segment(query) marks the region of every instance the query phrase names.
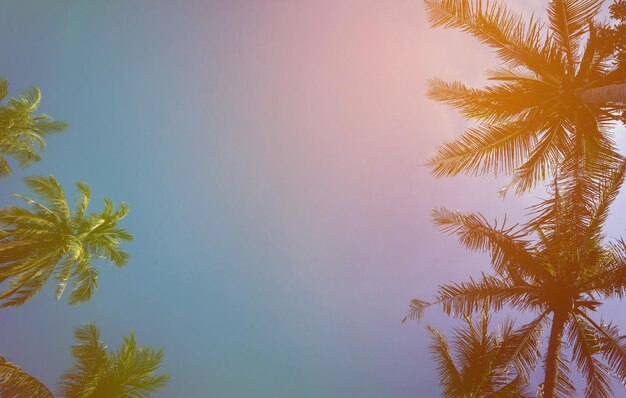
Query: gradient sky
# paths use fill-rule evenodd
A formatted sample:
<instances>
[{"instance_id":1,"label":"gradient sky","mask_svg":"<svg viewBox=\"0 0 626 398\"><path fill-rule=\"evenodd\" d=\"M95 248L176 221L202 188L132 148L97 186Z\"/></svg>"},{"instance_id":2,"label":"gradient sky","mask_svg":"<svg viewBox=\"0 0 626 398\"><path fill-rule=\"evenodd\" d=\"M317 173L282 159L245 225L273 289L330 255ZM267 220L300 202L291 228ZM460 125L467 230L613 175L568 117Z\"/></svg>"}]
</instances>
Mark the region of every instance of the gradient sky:
<instances>
[{"instance_id":1,"label":"gradient sky","mask_svg":"<svg viewBox=\"0 0 626 398\"><path fill-rule=\"evenodd\" d=\"M73 328L85 321L97 321L109 346L117 346L132 327L140 343L166 348L163 370L173 375L170 385L155 397L197 398L437 397L439 391L427 348L426 322L442 327L452 323L433 310L422 324L399 325L411 297L431 298L440 282L462 281L489 268L486 258L465 252L454 240L434 230L428 216L432 207L483 211L490 219L504 214L519 215L541 192L520 198L497 199L496 191L507 179L467 178L435 180L421 164L441 141L456 137L466 125L457 114L424 98L427 78L460 79L472 85L482 85L485 68L496 65L489 51L472 39L457 32L428 29L420 0L211 1L121 0L3 0L0 10L0 72L10 80L12 95L36 83L44 92L40 110L72 124L66 132L52 138L41 162L1 182L0 204L14 203L8 193L26 192L19 176L54 173L70 193L75 180L90 183L96 209L104 196L129 203L131 212L123 224L136 238L126 247L133 257L122 271L102 264L99 290L91 302L75 307L53 301L53 285L23 307L0 312L0 353L52 386L69 363ZM623 235L626 201L621 194L608 225L609 236ZM626 325L623 308L610 304L601 313ZM545 1L510 0L515 9L544 8ZM623 148L625 133L620 129L617 137Z\"/></svg>"}]
</instances>

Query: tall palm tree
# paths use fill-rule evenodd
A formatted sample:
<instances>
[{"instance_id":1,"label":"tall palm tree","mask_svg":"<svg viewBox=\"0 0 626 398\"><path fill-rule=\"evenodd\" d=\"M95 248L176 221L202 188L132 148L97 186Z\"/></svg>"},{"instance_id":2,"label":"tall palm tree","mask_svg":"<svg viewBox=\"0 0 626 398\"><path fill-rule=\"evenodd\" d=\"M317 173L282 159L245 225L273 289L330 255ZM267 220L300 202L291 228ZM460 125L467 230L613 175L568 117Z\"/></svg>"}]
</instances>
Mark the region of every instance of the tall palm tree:
<instances>
[{"instance_id":1,"label":"tall palm tree","mask_svg":"<svg viewBox=\"0 0 626 398\"><path fill-rule=\"evenodd\" d=\"M17 366L7 361L4 357L0 356L0 396L6 398L54 398L52 392L40 381Z\"/></svg>"},{"instance_id":2,"label":"tall palm tree","mask_svg":"<svg viewBox=\"0 0 626 398\"><path fill-rule=\"evenodd\" d=\"M75 337L78 343L71 348L76 363L59 378L59 396L66 398L136 398L149 397L166 385L169 379L168 375L156 373L161 364L164 350L157 350L147 346L139 347L132 332L125 338L121 347L113 352L100 342L100 330L93 324L89 323L75 329ZM52 392L36 378L0 356L0 396L4 398L54 398Z\"/></svg>"},{"instance_id":3,"label":"tall palm tree","mask_svg":"<svg viewBox=\"0 0 626 398\"><path fill-rule=\"evenodd\" d=\"M438 368L440 384L443 388L443 398L522 398L531 396L527 390L527 382L523 374L517 374L512 368L511 352L502 353L513 330L513 322L506 322L502 327L501 335L489 334L489 321L487 308L484 308L477 326L475 326L471 318L467 315L465 328L455 330L454 339L454 346L456 353L456 362L446 339L436 328L428 326L432 339L430 348Z\"/></svg>"},{"instance_id":4,"label":"tall palm tree","mask_svg":"<svg viewBox=\"0 0 626 398\"><path fill-rule=\"evenodd\" d=\"M132 236L117 225L127 214L129 208L123 203L116 209L110 199L106 198L103 211L87 214L87 209L90 199L90 188L84 183L75 184L79 192L75 210L70 210L61 186L54 177L37 176L24 178L26 185L42 198L41 202L22 195L15 195L30 204L30 209L11 207L0 209L0 283L5 283L6 287L0 294L1 307L19 306L37 294L52 275L57 282L56 299L60 299L67 285L71 282L70 304L77 304L89 300L97 287L98 272L91 262L100 259L104 259L119 267L125 265L129 257L127 253L119 249L121 242L131 240Z\"/></svg>"},{"instance_id":5,"label":"tall palm tree","mask_svg":"<svg viewBox=\"0 0 626 398\"><path fill-rule=\"evenodd\" d=\"M75 330L75 337L78 343L72 347L72 354L75 360L75 364L60 377L60 396L66 398L133 398L148 397L165 386L169 379L168 375L155 373L161 364L163 356L163 351L147 347L138 347L132 330L129 336L125 337L122 346L112 353L100 340L100 332L94 324L89 323Z\"/></svg>"},{"instance_id":6,"label":"tall palm tree","mask_svg":"<svg viewBox=\"0 0 626 398\"><path fill-rule=\"evenodd\" d=\"M596 320L592 316L606 300L623 298L626 294L626 242L620 239L606 244L602 229L609 212L609 207L615 198L626 174L626 161L614 170L590 190L581 212L571 213L568 204L573 198L560 192L558 182L554 182L552 196L533 207L533 219L522 226L490 225L481 215L456 213L445 209L434 210L434 221L446 232L457 235L462 244L472 250L490 252L494 275L483 274L480 279L467 282L441 285L435 301L431 303L413 299L408 318L419 318L426 307L439 303L447 314L462 315L480 310L486 302L493 310L500 310L506 305L519 310L532 311L537 317L513 333L507 345L519 369L526 373L533 372L538 359L530 354L535 351L544 326L550 325L549 339L544 362L545 367L544 398L553 398L559 393L567 395L573 393L574 387L568 378L567 359L561 355L564 332L572 346L572 359L577 369L585 376L587 387L584 396L598 398L610 397L612 391L609 370L613 371L621 383L626 382L626 339L615 326Z\"/></svg>"},{"instance_id":7,"label":"tall palm tree","mask_svg":"<svg viewBox=\"0 0 626 398\"><path fill-rule=\"evenodd\" d=\"M32 162L40 160L40 152L44 150L46 145L45 138L48 134L59 132L67 127L66 123L54 120L45 114L33 115L39 105L41 98L41 92L36 86L21 94L16 98L12 98L2 105L1 102L8 96L8 81L0 77L0 177L10 175L12 170L6 157L13 157L23 168Z\"/></svg>"},{"instance_id":8,"label":"tall palm tree","mask_svg":"<svg viewBox=\"0 0 626 398\"><path fill-rule=\"evenodd\" d=\"M509 186L516 186L518 193L526 192L538 182L561 170L566 159L577 159L566 168L572 178L601 171L618 157L609 129L626 107L626 68L615 68L612 63L614 54L600 43L594 20L600 9L602 0L550 0L547 27L535 18L525 19L509 10L503 3L492 3L480 0L425 0L426 8L432 25L460 29L473 35L492 48L501 61L501 66L489 72L488 78L496 84L480 89L470 88L460 82L432 81L429 92L431 98L460 109L464 116L481 122L456 140L444 144L428 162L436 176L447 176L460 174L513 173L513 180Z\"/></svg>"}]
</instances>

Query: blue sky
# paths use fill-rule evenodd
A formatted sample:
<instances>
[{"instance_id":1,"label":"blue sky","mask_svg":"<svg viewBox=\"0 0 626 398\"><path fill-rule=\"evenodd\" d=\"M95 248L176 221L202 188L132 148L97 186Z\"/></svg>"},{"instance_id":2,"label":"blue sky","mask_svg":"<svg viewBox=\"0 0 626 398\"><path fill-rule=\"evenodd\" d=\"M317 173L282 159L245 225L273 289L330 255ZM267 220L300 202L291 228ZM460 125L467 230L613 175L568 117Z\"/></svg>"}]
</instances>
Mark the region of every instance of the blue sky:
<instances>
[{"instance_id":1,"label":"blue sky","mask_svg":"<svg viewBox=\"0 0 626 398\"><path fill-rule=\"evenodd\" d=\"M140 343L166 348L163 370L173 375L170 385L156 397L437 397L438 391L423 324L399 325L411 297L430 298L439 283L461 281L489 267L485 258L470 254L432 227L428 211L436 206L482 211L492 218L505 214L520 215L536 196L499 200L494 193L506 180L494 178L435 180L421 164L442 140L454 137L466 126L457 114L427 100L423 94L427 79L434 76L481 84L484 69L495 64L488 51L460 33L428 29L420 1L327 0L314 2L264 1L4 1L0 18L0 72L10 80L12 95L36 83L43 91L41 111L70 122L69 130L52 138L41 162L2 181L0 204L14 203L8 193L25 191L19 176L53 173L69 191L78 179L92 185L94 206L101 206L103 196L129 203L131 212L122 225L136 237L127 247L132 260L122 271L101 264L100 289L91 302L74 308L54 301L51 286L24 307L0 312L2 354L51 385L69 364L73 328L86 321L96 321L108 346L116 346L132 327ZM625 204L622 194L608 228L611 236L622 234ZM425 320L442 327L452 323L434 312ZM610 305L604 315L623 322L623 311ZM517 8L532 8L529 2L515 1Z\"/></svg>"}]
</instances>

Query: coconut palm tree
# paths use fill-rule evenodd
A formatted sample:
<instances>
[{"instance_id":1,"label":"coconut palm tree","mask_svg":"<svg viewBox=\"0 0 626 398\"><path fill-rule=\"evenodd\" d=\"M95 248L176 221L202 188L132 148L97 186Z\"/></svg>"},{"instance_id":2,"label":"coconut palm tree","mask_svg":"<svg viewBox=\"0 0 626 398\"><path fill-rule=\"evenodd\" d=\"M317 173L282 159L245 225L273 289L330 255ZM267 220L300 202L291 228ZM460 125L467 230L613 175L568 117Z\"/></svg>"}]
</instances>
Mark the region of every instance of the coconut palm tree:
<instances>
[{"instance_id":1,"label":"coconut palm tree","mask_svg":"<svg viewBox=\"0 0 626 398\"><path fill-rule=\"evenodd\" d=\"M506 306L535 313L535 318L512 334L503 352L510 352L519 370L527 374L535 369L537 358L531 354L538 349L537 342L545 325L550 327L548 344L544 360L545 374L543 393L545 398L553 398L559 393L567 395L573 393L574 387L568 377L567 359L561 355L563 338L566 331L572 348L572 360L576 367L585 377L587 386L584 396L598 398L610 397L612 390L610 370L622 383L626 382L626 336L622 336L616 327L592 316L606 300L623 298L626 294L626 242L620 239L606 244L602 228L626 173L626 161L622 161L621 166L614 170L588 192L583 212L572 213L568 204L573 198L560 192L558 181L553 184L552 196L533 207L533 219L522 226L491 225L480 214L464 214L443 209L434 210L434 221L446 232L457 235L462 244L472 250L490 253L494 274L483 274L480 279L440 286L436 300L431 303L413 299L408 318L419 318L426 307L436 304L442 305L445 312L459 316L479 311L486 302L493 310L499 310Z\"/></svg>"},{"instance_id":2,"label":"coconut palm tree","mask_svg":"<svg viewBox=\"0 0 626 398\"><path fill-rule=\"evenodd\" d=\"M463 116L479 121L478 127L471 128L458 139L444 144L428 162L434 174L440 177L460 174L513 173L513 180L509 186L516 186L518 193L526 192L538 182L561 170L566 159L576 159L573 170L569 170L571 178L602 171L618 157L610 131L611 126L626 108L626 68L617 68L611 63L615 55L600 42L594 20L600 9L602 0L551 0L548 7L549 20L546 26L532 16L527 20L511 11L502 3L492 3L479 0L424 0L432 27L457 28L473 35L493 49L501 62L501 66L489 72L488 77L494 84L481 89L470 88L460 82L431 81L429 97L461 110Z\"/></svg>"},{"instance_id":3,"label":"coconut palm tree","mask_svg":"<svg viewBox=\"0 0 626 398\"><path fill-rule=\"evenodd\" d=\"M517 374L511 366L513 358L507 357L511 352L502 353L507 341L513 330L513 322L506 322L502 327L501 335L489 334L489 321L487 307L482 312L477 327L469 316L465 317L466 324L465 328L455 330L453 343L456 353L456 362L446 339L435 327L428 326L432 339L431 350L438 369L440 385L443 387L443 398L522 398L531 396L527 390L527 382L523 374Z\"/></svg>"},{"instance_id":4,"label":"coconut palm tree","mask_svg":"<svg viewBox=\"0 0 626 398\"><path fill-rule=\"evenodd\" d=\"M32 162L40 160L40 152L44 150L46 145L45 138L48 134L59 132L67 127L66 123L54 120L45 114L33 115L39 105L41 98L41 91L35 86L15 98L11 98L5 103L0 105L0 176L8 176L12 170L6 157L13 157L23 168ZM8 96L8 81L0 76L0 103Z\"/></svg>"},{"instance_id":5,"label":"coconut palm tree","mask_svg":"<svg viewBox=\"0 0 626 398\"><path fill-rule=\"evenodd\" d=\"M84 183L75 184L79 192L75 210L70 210L61 186L54 177L37 176L24 178L25 184L43 199L39 202L26 196L15 195L30 204L30 209L11 207L0 209L0 283L5 283L5 290L0 293L0 307L19 306L37 294L52 275L57 282L56 299L60 299L67 285L71 282L70 304L77 304L89 300L97 287L98 272L91 262L100 259L104 259L119 267L125 265L129 257L127 253L119 249L121 242L131 240L132 236L117 225L127 214L129 208L123 203L116 209L110 199L105 198L105 208L100 212L86 213L90 198L90 188Z\"/></svg>"},{"instance_id":6,"label":"coconut palm tree","mask_svg":"<svg viewBox=\"0 0 626 398\"><path fill-rule=\"evenodd\" d=\"M72 354L75 360L74 365L61 376L60 383L60 396L66 398L132 398L149 397L166 385L169 379L168 375L156 373L161 363L163 356L163 351L147 347L138 347L132 330L129 336L125 337L122 346L112 353L100 340L100 330L93 324L89 323L75 330L75 337L78 343L72 347Z\"/></svg>"},{"instance_id":7,"label":"coconut palm tree","mask_svg":"<svg viewBox=\"0 0 626 398\"><path fill-rule=\"evenodd\" d=\"M122 345L117 351L111 352L100 340L100 330L93 324L89 323L75 329L74 335L78 343L72 347L72 354L75 359L75 364L63 374L59 380L59 396L66 398L137 398L148 397L165 386L169 379L168 375L156 373L163 359L163 350L157 350L147 346L139 347L132 331L124 340ZM36 378L0 356L0 396L4 398L54 398L52 392Z\"/></svg>"},{"instance_id":8,"label":"coconut palm tree","mask_svg":"<svg viewBox=\"0 0 626 398\"><path fill-rule=\"evenodd\" d=\"M52 392L42 383L38 379L27 373L17 366L7 361L4 357L0 356L0 396L7 398L54 398Z\"/></svg>"}]
</instances>

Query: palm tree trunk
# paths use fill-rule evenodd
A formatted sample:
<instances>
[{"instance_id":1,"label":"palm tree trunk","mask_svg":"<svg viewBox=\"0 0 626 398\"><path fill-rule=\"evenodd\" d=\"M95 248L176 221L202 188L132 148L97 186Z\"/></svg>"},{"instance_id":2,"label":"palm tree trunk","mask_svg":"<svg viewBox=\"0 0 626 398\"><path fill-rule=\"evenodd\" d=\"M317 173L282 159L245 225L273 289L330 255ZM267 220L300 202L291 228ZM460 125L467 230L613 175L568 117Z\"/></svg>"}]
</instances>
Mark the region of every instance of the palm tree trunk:
<instances>
[{"instance_id":1,"label":"palm tree trunk","mask_svg":"<svg viewBox=\"0 0 626 398\"><path fill-rule=\"evenodd\" d=\"M546 362L543 398L555 398L559 369L560 353L563 335L567 318L567 314L560 311L555 311L553 317Z\"/></svg>"},{"instance_id":2,"label":"palm tree trunk","mask_svg":"<svg viewBox=\"0 0 626 398\"><path fill-rule=\"evenodd\" d=\"M605 86L582 90L578 92L578 97L584 102L588 104L598 104L617 103L626 104L626 83L621 83L617 84L613 84Z\"/></svg>"}]
</instances>

